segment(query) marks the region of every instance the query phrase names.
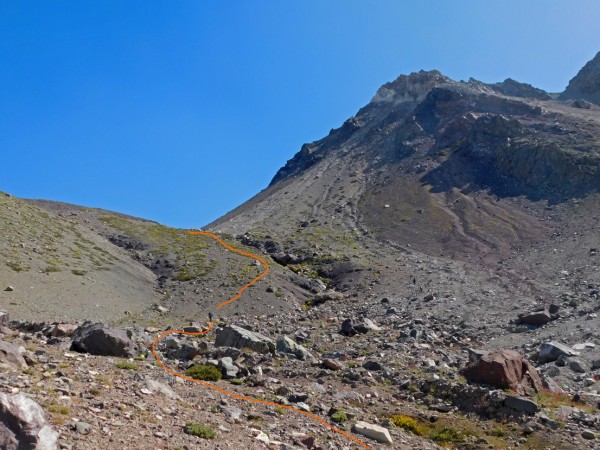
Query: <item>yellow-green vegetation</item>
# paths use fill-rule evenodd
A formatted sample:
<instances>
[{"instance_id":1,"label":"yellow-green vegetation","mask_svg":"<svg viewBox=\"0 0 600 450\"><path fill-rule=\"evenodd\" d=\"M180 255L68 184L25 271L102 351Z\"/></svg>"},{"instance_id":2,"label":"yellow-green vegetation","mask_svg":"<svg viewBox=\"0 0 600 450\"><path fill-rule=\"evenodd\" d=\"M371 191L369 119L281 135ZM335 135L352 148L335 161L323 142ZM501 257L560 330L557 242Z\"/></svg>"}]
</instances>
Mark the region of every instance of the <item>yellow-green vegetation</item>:
<instances>
[{"instance_id":1,"label":"yellow-green vegetation","mask_svg":"<svg viewBox=\"0 0 600 450\"><path fill-rule=\"evenodd\" d=\"M243 384L243 380L239 378L234 378L230 380L231 384L237 385L241 385Z\"/></svg>"},{"instance_id":2,"label":"yellow-green vegetation","mask_svg":"<svg viewBox=\"0 0 600 450\"><path fill-rule=\"evenodd\" d=\"M416 420L409 416L403 415L396 415L392 417L391 416L390 420L393 424L399 428L401 428L411 432L416 435L420 436L424 434L422 427L420 427Z\"/></svg>"},{"instance_id":3,"label":"yellow-green vegetation","mask_svg":"<svg viewBox=\"0 0 600 450\"><path fill-rule=\"evenodd\" d=\"M588 413L593 413L596 409L592 406L582 402L575 401L570 395L565 393L552 391L544 389L540 391L533 396L533 400L543 408L554 409L563 406L567 406L577 408Z\"/></svg>"},{"instance_id":4,"label":"yellow-green vegetation","mask_svg":"<svg viewBox=\"0 0 600 450\"><path fill-rule=\"evenodd\" d=\"M79 269L72 269L71 272L73 275L80 276L85 276L87 273L87 271Z\"/></svg>"},{"instance_id":5,"label":"yellow-green vegetation","mask_svg":"<svg viewBox=\"0 0 600 450\"><path fill-rule=\"evenodd\" d=\"M10 261L5 264L14 271L17 272L21 272L29 269L20 262L14 261Z\"/></svg>"},{"instance_id":6,"label":"yellow-green vegetation","mask_svg":"<svg viewBox=\"0 0 600 450\"><path fill-rule=\"evenodd\" d=\"M274 412L280 415L284 414L285 412L285 408L279 407L275 407L274 410Z\"/></svg>"},{"instance_id":7,"label":"yellow-green vegetation","mask_svg":"<svg viewBox=\"0 0 600 450\"><path fill-rule=\"evenodd\" d=\"M209 365L195 365L186 370L185 374L192 378L199 380L208 381L219 381L222 377L222 373L217 367Z\"/></svg>"},{"instance_id":8,"label":"yellow-green vegetation","mask_svg":"<svg viewBox=\"0 0 600 450\"><path fill-rule=\"evenodd\" d=\"M173 276L173 280L182 282L192 280L209 274L215 267L215 261L207 261L205 250L211 246L203 236L192 236L184 230L164 226L154 222L144 221L137 221L114 215L99 217L100 221L130 237L139 239L149 244L153 253L159 256L175 255L178 261L177 271Z\"/></svg>"},{"instance_id":9,"label":"yellow-green vegetation","mask_svg":"<svg viewBox=\"0 0 600 450\"><path fill-rule=\"evenodd\" d=\"M54 404L48 404L47 406L46 404L46 409L51 412L57 414L66 415L70 414L70 408L67 406L60 405Z\"/></svg>"},{"instance_id":10,"label":"yellow-green vegetation","mask_svg":"<svg viewBox=\"0 0 600 450\"><path fill-rule=\"evenodd\" d=\"M117 363L116 366L117 368L127 370L138 370L138 365L133 362L124 360Z\"/></svg>"},{"instance_id":11,"label":"yellow-green vegetation","mask_svg":"<svg viewBox=\"0 0 600 450\"><path fill-rule=\"evenodd\" d=\"M509 433L507 427L501 424L497 424L488 431L480 424L476 421L471 420L464 416L460 415L441 417L435 422L404 414L398 414L391 417L390 421L396 426L412 433L432 440L444 447L452 448L456 444L460 444L470 437L484 438L488 441L489 445L499 449L506 448L506 437Z\"/></svg>"},{"instance_id":12,"label":"yellow-green vegetation","mask_svg":"<svg viewBox=\"0 0 600 450\"><path fill-rule=\"evenodd\" d=\"M338 410L331 415L331 418L334 422L339 423L343 423L348 420L348 418L346 412L342 410Z\"/></svg>"},{"instance_id":13,"label":"yellow-green vegetation","mask_svg":"<svg viewBox=\"0 0 600 450\"><path fill-rule=\"evenodd\" d=\"M216 437L216 433L210 426L198 423L188 423L185 428L185 433L202 438L207 439L213 439Z\"/></svg>"}]
</instances>

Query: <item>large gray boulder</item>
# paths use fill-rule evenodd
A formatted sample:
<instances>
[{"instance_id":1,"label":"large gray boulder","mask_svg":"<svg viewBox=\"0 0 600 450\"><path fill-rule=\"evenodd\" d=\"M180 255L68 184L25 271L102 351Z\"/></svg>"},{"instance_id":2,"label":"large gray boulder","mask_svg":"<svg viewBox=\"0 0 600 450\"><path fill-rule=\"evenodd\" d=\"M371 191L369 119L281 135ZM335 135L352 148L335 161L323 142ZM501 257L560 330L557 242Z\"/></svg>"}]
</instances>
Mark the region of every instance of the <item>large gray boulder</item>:
<instances>
[{"instance_id":1,"label":"large gray boulder","mask_svg":"<svg viewBox=\"0 0 600 450\"><path fill-rule=\"evenodd\" d=\"M287 336L278 339L276 343L276 350L283 353L288 354L293 354L297 359L302 360L308 360L312 361L315 359L311 353L304 347L298 344Z\"/></svg>"},{"instance_id":2,"label":"large gray boulder","mask_svg":"<svg viewBox=\"0 0 600 450\"><path fill-rule=\"evenodd\" d=\"M137 353L136 344L129 338L126 332L110 325L99 323L95 324L85 324L76 331L73 338L71 349L83 353L88 353L96 355L124 357L134 357Z\"/></svg>"},{"instance_id":3,"label":"large gray boulder","mask_svg":"<svg viewBox=\"0 0 600 450\"><path fill-rule=\"evenodd\" d=\"M56 450L58 434L47 421L41 407L34 401L22 394L14 394L0 393L0 448L6 450Z\"/></svg>"},{"instance_id":4,"label":"large gray boulder","mask_svg":"<svg viewBox=\"0 0 600 450\"><path fill-rule=\"evenodd\" d=\"M0 369L4 370L21 369L26 368L27 364L23 356L25 350L23 347L16 345L0 340Z\"/></svg>"},{"instance_id":5,"label":"large gray boulder","mask_svg":"<svg viewBox=\"0 0 600 450\"><path fill-rule=\"evenodd\" d=\"M259 333L253 332L235 325L230 325L219 329L217 332L215 343L216 348L224 346L229 347L233 347L239 349L246 348L262 354L273 353L275 352L275 343L269 338Z\"/></svg>"},{"instance_id":6,"label":"large gray boulder","mask_svg":"<svg viewBox=\"0 0 600 450\"><path fill-rule=\"evenodd\" d=\"M579 355L579 353L574 350L570 347L566 345L556 342L551 341L542 344L539 351L538 356L538 362L541 364L557 360L561 356L569 357Z\"/></svg>"}]
</instances>

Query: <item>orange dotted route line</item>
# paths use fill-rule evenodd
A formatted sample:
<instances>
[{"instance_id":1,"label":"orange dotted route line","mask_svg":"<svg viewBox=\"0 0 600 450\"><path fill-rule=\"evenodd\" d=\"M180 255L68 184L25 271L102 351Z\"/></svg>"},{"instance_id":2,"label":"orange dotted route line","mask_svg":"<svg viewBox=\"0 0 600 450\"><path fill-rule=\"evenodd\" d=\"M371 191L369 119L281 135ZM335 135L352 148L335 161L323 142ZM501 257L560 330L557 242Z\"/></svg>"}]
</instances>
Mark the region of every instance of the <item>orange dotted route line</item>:
<instances>
[{"instance_id":1,"label":"orange dotted route line","mask_svg":"<svg viewBox=\"0 0 600 450\"><path fill-rule=\"evenodd\" d=\"M350 439L368 450L371 449L367 444L348 433L333 426L320 417L309 412L290 406L268 401L258 399L237 394L204 381L195 379L169 368L160 358L155 347L161 340L170 334L181 334L195 336L207 334L214 327L214 322L211 321L207 329L199 332L189 332L174 329L165 331L161 334L153 341L151 349L154 356L163 369L175 376L188 381L196 383L230 397L247 402L282 408L302 414L322 424L333 431ZM237 249L229 245L213 233L202 231L187 231L191 235L201 235L209 237L215 240L224 247L231 251L241 255L255 259L262 263L265 269L257 276L239 290L236 295L227 300L220 303L216 308L217 310L241 298L243 292L269 273L269 264L263 259L251 253Z\"/></svg>"}]
</instances>

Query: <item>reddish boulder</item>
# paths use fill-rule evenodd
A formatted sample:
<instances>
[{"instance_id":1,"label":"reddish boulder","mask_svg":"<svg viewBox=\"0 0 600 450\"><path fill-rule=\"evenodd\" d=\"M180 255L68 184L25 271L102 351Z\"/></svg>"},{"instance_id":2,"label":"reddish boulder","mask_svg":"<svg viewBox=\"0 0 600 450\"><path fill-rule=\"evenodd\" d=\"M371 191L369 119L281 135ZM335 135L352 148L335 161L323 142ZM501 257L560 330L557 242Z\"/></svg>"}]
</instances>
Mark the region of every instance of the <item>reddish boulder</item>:
<instances>
[{"instance_id":1,"label":"reddish boulder","mask_svg":"<svg viewBox=\"0 0 600 450\"><path fill-rule=\"evenodd\" d=\"M508 388L521 392L526 388L534 389L536 392L542 388L542 382L537 372L530 362L523 358L520 354L515 351L503 349L500 349L484 355L477 361L469 365L460 372L470 382L486 384L499 388Z\"/></svg>"}]
</instances>

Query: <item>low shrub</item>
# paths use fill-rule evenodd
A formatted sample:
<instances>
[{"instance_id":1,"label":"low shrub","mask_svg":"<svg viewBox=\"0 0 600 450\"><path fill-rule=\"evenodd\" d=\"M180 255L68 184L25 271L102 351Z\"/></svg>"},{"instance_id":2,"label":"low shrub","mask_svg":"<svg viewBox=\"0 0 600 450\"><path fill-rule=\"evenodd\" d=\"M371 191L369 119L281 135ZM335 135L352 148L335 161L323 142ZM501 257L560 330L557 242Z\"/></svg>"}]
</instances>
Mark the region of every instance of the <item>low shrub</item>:
<instances>
[{"instance_id":1,"label":"low shrub","mask_svg":"<svg viewBox=\"0 0 600 450\"><path fill-rule=\"evenodd\" d=\"M209 365L195 365L186 370L185 374L194 379L206 381L219 381L222 377L222 373L217 367Z\"/></svg>"}]
</instances>

